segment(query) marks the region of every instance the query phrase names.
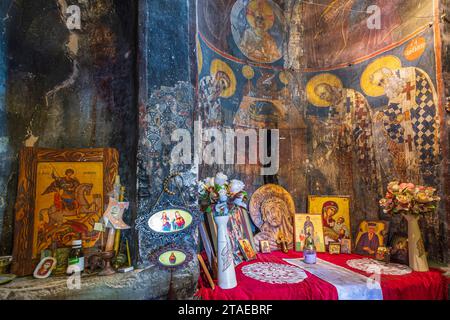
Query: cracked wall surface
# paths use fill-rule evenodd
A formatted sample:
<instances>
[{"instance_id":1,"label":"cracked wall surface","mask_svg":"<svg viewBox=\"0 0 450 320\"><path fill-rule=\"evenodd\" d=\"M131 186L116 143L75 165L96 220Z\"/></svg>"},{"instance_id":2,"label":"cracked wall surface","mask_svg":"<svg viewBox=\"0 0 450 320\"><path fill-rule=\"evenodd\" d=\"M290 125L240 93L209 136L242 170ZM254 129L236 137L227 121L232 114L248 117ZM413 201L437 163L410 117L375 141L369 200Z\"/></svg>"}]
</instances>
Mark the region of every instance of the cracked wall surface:
<instances>
[{"instance_id":1,"label":"cracked wall surface","mask_svg":"<svg viewBox=\"0 0 450 320\"><path fill-rule=\"evenodd\" d=\"M8 8L8 18L2 21L7 29L1 35L9 38L7 51L0 51L7 56L8 76L6 87L5 117L0 118L6 125L1 127L8 139L2 138L2 146L6 144L9 151L0 153L6 160L11 158L11 168L7 167L7 160L3 166L0 190L6 190L9 200L0 214L4 222L0 231L1 240L0 253L7 254L11 253L13 210L17 177L17 152L23 146L54 148L111 147L119 149L122 181L127 187L127 196L132 204L124 219L131 223L134 219L135 205L135 162L137 131L135 124L137 120L135 75L136 57L135 6L122 1L104 0L94 1L58 0L16 1L7 6L2 0L2 15ZM81 12L81 30L69 30L66 24L66 7L73 4L79 5Z\"/></svg>"}]
</instances>

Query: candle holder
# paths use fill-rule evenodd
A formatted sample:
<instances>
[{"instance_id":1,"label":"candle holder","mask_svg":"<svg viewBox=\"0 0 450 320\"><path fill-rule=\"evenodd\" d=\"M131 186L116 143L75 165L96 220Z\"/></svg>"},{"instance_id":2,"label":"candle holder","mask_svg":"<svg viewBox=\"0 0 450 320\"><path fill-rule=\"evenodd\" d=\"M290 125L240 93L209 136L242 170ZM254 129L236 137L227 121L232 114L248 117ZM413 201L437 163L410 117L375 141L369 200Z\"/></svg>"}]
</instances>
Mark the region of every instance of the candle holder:
<instances>
[{"instance_id":1,"label":"candle holder","mask_svg":"<svg viewBox=\"0 0 450 320\"><path fill-rule=\"evenodd\" d=\"M111 261L114 256L114 251L105 251L101 253L101 256L105 263L105 265L103 269L99 274L99 276L108 276L116 273L112 266Z\"/></svg>"}]
</instances>

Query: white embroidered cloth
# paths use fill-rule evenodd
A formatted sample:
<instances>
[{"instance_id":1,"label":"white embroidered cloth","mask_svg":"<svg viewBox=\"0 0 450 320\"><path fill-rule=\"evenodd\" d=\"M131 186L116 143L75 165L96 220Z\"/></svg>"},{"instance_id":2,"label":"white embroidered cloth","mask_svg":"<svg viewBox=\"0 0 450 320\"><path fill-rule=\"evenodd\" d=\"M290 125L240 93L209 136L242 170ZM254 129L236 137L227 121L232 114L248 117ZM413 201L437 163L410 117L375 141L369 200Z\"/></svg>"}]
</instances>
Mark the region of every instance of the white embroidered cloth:
<instances>
[{"instance_id":1,"label":"white embroidered cloth","mask_svg":"<svg viewBox=\"0 0 450 320\"><path fill-rule=\"evenodd\" d=\"M245 266L241 269L244 275L253 279L263 282L273 284L292 284L301 282L307 278L307 274L302 270L298 268L289 265L274 263L269 263L260 262L251 264Z\"/></svg>"},{"instance_id":2,"label":"white embroidered cloth","mask_svg":"<svg viewBox=\"0 0 450 320\"><path fill-rule=\"evenodd\" d=\"M291 264L309 272L334 286L337 290L339 300L383 300L382 290L379 282L371 278L366 277L360 274L355 272L320 259L317 259L317 264L307 264L303 262L303 259L282 259L290 264Z\"/></svg>"},{"instance_id":3,"label":"white embroidered cloth","mask_svg":"<svg viewBox=\"0 0 450 320\"><path fill-rule=\"evenodd\" d=\"M391 263L389 264L381 261L365 258L361 259L356 259L348 260L347 265L353 268L369 273L373 274L396 275L404 275L408 274L412 272L411 268L405 265Z\"/></svg>"}]
</instances>

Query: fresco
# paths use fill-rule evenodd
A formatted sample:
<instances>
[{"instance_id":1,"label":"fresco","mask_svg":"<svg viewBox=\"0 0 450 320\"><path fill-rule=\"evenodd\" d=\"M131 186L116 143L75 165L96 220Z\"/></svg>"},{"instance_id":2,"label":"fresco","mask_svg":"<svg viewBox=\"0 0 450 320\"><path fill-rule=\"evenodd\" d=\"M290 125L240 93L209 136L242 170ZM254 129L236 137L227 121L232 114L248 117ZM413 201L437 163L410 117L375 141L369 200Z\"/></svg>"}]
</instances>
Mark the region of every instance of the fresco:
<instances>
[{"instance_id":1,"label":"fresco","mask_svg":"<svg viewBox=\"0 0 450 320\"><path fill-rule=\"evenodd\" d=\"M389 1L321 0L312 2L221 0L215 2L199 0L198 13L197 53L199 66L198 87L199 104L204 127L217 126L236 128L279 128L284 139L279 155L284 160L275 181L284 185L294 196L299 212L306 211L306 195L351 195L351 224L354 233L362 219L379 219L378 201L388 181L394 178L441 187L442 156L441 151L442 121L439 102L440 84L438 69L439 44L435 42L436 1L402 0ZM212 175L212 171L223 170L230 176L239 176L246 184L250 193L274 177L261 177L251 165L200 167L200 176ZM380 7L381 28L368 28L367 21L370 15L366 10L371 4ZM431 255L439 251L431 248L438 242L442 245L445 235L442 225L437 224L441 231L427 237ZM212 64L223 66L221 76L211 71ZM252 43L253 51L246 47L247 39L258 33ZM255 31L255 20L259 15L260 27Z\"/></svg>"},{"instance_id":2,"label":"fresco","mask_svg":"<svg viewBox=\"0 0 450 320\"><path fill-rule=\"evenodd\" d=\"M229 175L243 180L250 194L267 181L275 182L279 177L288 189L295 190L294 194L305 194L305 183L302 168L304 159L306 142L306 127L298 105L301 93L297 89L300 85L297 75L291 70L285 67L287 24L285 17L285 2L266 0L240 0L206 1L200 0L197 7L198 21L197 48L198 82L198 110L203 128L260 129L279 129L284 140L280 147L280 153L285 160L281 164L278 176L260 176L261 164L253 164L233 165L215 165L209 166L199 165L200 177L212 176L218 171L223 171ZM306 210L306 201L302 210Z\"/></svg>"},{"instance_id":3,"label":"fresco","mask_svg":"<svg viewBox=\"0 0 450 320\"><path fill-rule=\"evenodd\" d=\"M313 2L305 2L303 7L305 20L305 52L307 68L316 68L327 67L350 63L394 44L402 40L418 30L424 30L433 19L433 1L409 0L319 0ZM371 5L376 5L380 10L380 28L369 28L368 24L371 14L366 11Z\"/></svg>"},{"instance_id":4,"label":"fresco","mask_svg":"<svg viewBox=\"0 0 450 320\"><path fill-rule=\"evenodd\" d=\"M433 43L433 32L429 31L401 46L354 66L325 72L307 74L306 92L309 105L308 112L310 116L325 119L330 124L339 122L341 134L347 135L349 147L353 149L355 158L370 171L364 174L373 174L378 164L386 177L391 178L397 177L419 183L436 183L437 173L433 167L439 163L439 154L440 120L438 114L438 98L436 88L435 55ZM422 45L425 40L426 48L420 56L412 60L408 49L414 44ZM373 180L374 176L368 176L368 181Z\"/></svg>"},{"instance_id":5,"label":"fresco","mask_svg":"<svg viewBox=\"0 0 450 320\"><path fill-rule=\"evenodd\" d=\"M283 36L284 21L283 14L279 6L270 0L238 0L233 7L231 14L231 22L233 39L238 47L245 56L253 61L264 63L272 63L282 58L284 41Z\"/></svg>"},{"instance_id":6,"label":"fresco","mask_svg":"<svg viewBox=\"0 0 450 320\"><path fill-rule=\"evenodd\" d=\"M342 68L333 68L327 71L306 73L305 83L307 102L307 121L312 133L312 165L316 170L310 177L313 186L322 185L330 190L319 189L319 192L338 192L342 194L350 193L355 200L353 211L362 212L369 217L376 218L378 207L377 199L383 194L385 185L393 179L428 185L440 186L442 182L440 177L441 163L441 133L442 129L441 108L437 89L439 81L436 75L436 55L433 30L429 28L394 48L381 53L360 63ZM442 235L428 236L429 244L436 241ZM352 225L359 223L354 215Z\"/></svg>"}]
</instances>

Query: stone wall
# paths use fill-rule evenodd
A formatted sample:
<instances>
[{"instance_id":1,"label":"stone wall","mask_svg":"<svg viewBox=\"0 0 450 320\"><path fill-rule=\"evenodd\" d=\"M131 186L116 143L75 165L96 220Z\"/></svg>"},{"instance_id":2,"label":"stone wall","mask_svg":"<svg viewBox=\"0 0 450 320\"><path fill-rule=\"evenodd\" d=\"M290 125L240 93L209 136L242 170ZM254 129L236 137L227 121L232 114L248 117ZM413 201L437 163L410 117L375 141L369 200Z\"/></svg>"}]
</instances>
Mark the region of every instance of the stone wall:
<instances>
[{"instance_id":1,"label":"stone wall","mask_svg":"<svg viewBox=\"0 0 450 320\"><path fill-rule=\"evenodd\" d=\"M0 244L0 254L10 254L12 242L13 211L17 179L17 153L22 146L58 148L113 147L120 151L120 174L123 182L127 187L127 196L131 203L131 208L126 215L125 221L130 222L134 220L131 213L135 212L136 149L137 137L137 92L135 72L136 64L136 8L132 2L126 4L122 1L105 0L91 1L47 0L19 1L2 1L0 9L3 19L1 44L8 38L6 52L4 44L0 46L0 57L7 58L6 63L1 65L1 89L5 78L4 71L7 67L6 100L5 104L3 90L0 90L1 149L0 154L2 166L0 181L1 198L0 205ZM80 5L81 12L81 30L69 30L66 24L66 7L72 4ZM8 196L5 206L5 192Z\"/></svg>"},{"instance_id":2,"label":"stone wall","mask_svg":"<svg viewBox=\"0 0 450 320\"><path fill-rule=\"evenodd\" d=\"M172 133L178 129L183 129L192 135L194 123L195 101L193 75L195 75L194 43L195 27L195 1L181 0L167 1L147 0L140 2L139 11L139 120L138 175L138 233L136 239L138 248L139 264L148 265L152 262L151 256L160 250L171 246L185 251L193 258L191 262L173 271L173 275L182 286L175 289L172 293L166 291L167 297L184 297L183 291L194 292L197 284L199 269L196 257L198 242L198 233L196 229L175 234L158 234L146 231L147 220L156 205L188 208L195 216L198 209L196 190L198 170L194 164L177 164L172 161L172 150L178 141L172 141ZM183 178L182 195L178 193L173 196L165 193L159 198L163 188L164 179L174 172L179 172ZM170 272L159 272L157 282L166 283L170 278ZM175 185L169 187L176 190Z\"/></svg>"}]
</instances>

